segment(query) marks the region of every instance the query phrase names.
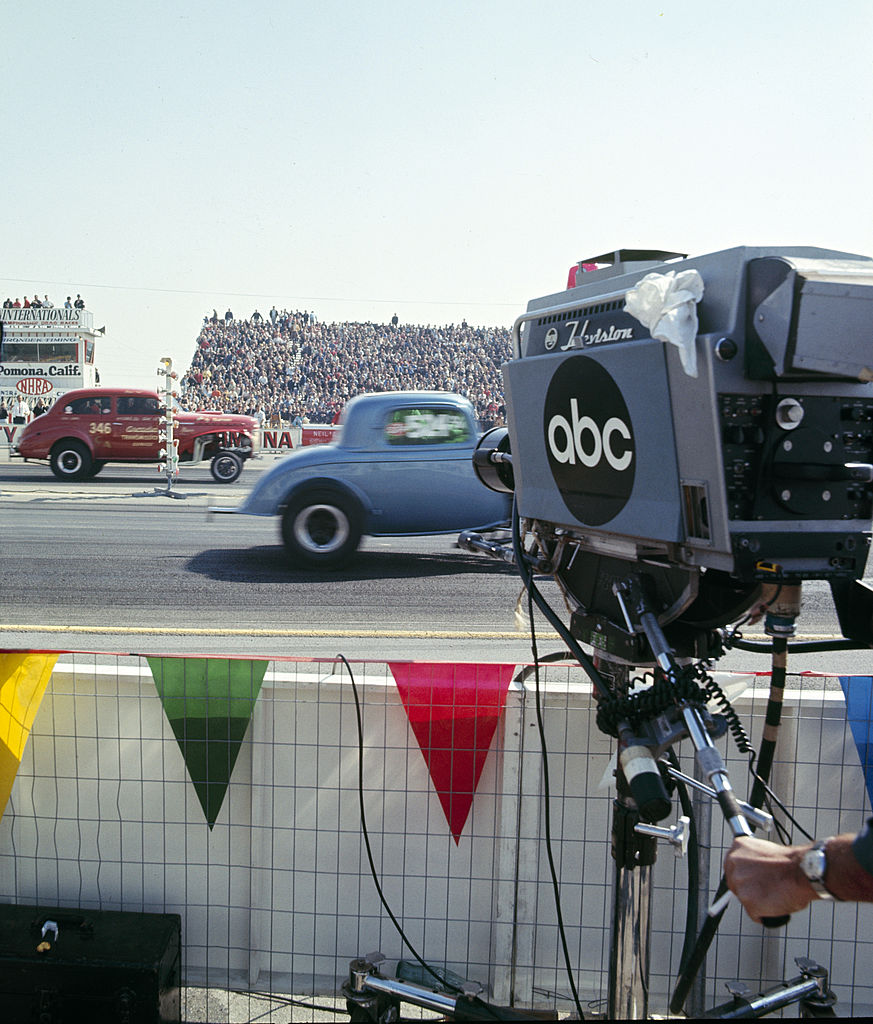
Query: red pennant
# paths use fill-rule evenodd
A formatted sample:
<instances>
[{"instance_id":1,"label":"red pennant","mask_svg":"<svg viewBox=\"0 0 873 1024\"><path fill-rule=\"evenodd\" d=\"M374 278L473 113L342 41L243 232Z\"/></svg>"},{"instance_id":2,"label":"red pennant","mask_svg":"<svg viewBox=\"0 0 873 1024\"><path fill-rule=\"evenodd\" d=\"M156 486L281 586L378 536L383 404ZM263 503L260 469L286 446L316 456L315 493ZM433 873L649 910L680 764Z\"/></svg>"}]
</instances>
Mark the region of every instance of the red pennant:
<instances>
[{"instance_id":1,"label":"red pennant","mask_svg":"<svg viewBox=\"0 0 873 1024\"><path fill-rule=\"evenodd\" d=\"M420 747L455 842L459 842L506 697L515 665L500 664L393 663L389 663L412 728Z\"/></svg>"}]
</instances>

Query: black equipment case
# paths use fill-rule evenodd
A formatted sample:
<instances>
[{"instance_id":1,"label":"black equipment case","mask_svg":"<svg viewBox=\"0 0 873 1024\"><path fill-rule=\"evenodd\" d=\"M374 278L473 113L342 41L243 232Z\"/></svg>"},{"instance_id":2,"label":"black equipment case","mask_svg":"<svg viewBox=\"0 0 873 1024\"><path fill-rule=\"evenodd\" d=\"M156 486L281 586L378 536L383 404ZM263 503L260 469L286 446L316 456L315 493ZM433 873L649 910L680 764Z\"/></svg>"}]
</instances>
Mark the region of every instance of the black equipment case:
<instances>
[{"instance_id":1,"label":"black equipment case","mask_svg":"<svg viewBox=\"0 0 873 1024\"><path fill-rule=\"evenodd\" d=\"M161 914L82 910L0 904L0 1018L13 1024L36 1022L43 1024L68 1024L79 1021L95 1024L165 1024L181 1020L181 920L178 914Z\"/></svg>"}]
</instances>

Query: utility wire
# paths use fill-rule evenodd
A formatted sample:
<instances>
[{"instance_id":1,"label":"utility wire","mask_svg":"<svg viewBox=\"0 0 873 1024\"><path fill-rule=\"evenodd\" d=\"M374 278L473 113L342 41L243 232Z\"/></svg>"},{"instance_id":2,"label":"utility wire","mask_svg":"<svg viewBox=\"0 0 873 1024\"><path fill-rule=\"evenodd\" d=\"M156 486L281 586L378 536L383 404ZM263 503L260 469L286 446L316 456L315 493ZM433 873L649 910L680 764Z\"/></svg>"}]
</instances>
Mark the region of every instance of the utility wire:
<instances>
[{"instance_id":1,"label":"utility wire","mask_svg":"<svg viewBox=\"0 0 873 1024\"><path fill-rule=\"evenodd\" d=\"M414 299L335 296L308 296L225 291L220 289L207 290L91 283L85 282L73 285L66 281L35 280L0 276L0 282L7 284L69 288L95 289L200 296L219 296L223 299L238 298L259 299L313 303L321 302L352 303L376 303L392 305L428 305L470 307L486 306L519 309L519 303L497 301L465 300Z\"/></svg>"}]
</instances>

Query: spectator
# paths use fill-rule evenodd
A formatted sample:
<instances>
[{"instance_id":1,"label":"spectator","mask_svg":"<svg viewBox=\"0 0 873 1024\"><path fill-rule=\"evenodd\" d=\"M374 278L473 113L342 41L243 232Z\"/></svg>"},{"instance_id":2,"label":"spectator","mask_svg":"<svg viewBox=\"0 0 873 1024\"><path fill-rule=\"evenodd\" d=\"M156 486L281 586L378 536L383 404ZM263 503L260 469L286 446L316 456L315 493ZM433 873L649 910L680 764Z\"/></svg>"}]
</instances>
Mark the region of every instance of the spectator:
<instances>
[{"instance_id":1,"label":"spectator","mask_svg":"<svg viewBox=\"0 0 873 1024\"><path fill-rule=\"evenodd\" d=\"M504 412L500 365L511 356L510 332L504 328L457 326L390 325L354 322L320 323L314 313L284 311L275 317L235 321L229 309L223 322L202 324L196 350L183 382L191 407L210 405L229 412L246 412L260 407L291 409L313 422L332 422L349 399L362 392L393 390L445 390L459 392L471 400L481 420L495 421Z\"/></svg>"},{"instance_id":2,"label":"spectator","mask_svg":"<svg viewBox=\"0 0 873 1024\"><path fill-rule=\"evenodd\" d=\"M9 412L6 406L4 399L0 398L0 423L4 423L8 420L9 416Z\"/></svg>"},{"instance_id":3,"label":"spectator","mask_svg":"<svg viewBox=\"0 0 873 1024\"><path fill-rule=\"evenodd\" d=\"M7 297L3 304L3 309L9 308L13 308L13 304L11 299Z\"/></svg>"},{"instance_id":4,"label":"spectator","mask_svg":"<svg viewBox=\"0 0 873 1024\"><path fill-rule=\"evenodd\" d=\"M72 309L73 307L72 301L70 296L67 296L64 306L65 309Z\"/></svg>"},{"instance_id":5,"label":"spectator","mask_svg":"<svg viewBox=\"0 0 873 1024\"><path fill-rule=\"evenodd\" d=\"M85 309L85 302L78 293L76 299L74 302L74 309Z\"/></svg>"},{"instance_id":6,"label":"spectator","mask_svg":"<svg viewBox=\"0 0 873 1024\"><path fill-rule=\"evenodd\" d=\"M31 411L29 406L23 397L19 397L12 409L12 422L16 425L22 425L27 423L30 418Z\"/></svg>"},{"instance_id":7,"label":"spectator","mask_svg":"<svg viewBox=\"0 0 873 1024\"><path fill-rule=\"evenodd\" d=\"M43 308L54 308L53 303L49 299L48 295L45 295L42 304Z\"/></svg>"}]
</instances>

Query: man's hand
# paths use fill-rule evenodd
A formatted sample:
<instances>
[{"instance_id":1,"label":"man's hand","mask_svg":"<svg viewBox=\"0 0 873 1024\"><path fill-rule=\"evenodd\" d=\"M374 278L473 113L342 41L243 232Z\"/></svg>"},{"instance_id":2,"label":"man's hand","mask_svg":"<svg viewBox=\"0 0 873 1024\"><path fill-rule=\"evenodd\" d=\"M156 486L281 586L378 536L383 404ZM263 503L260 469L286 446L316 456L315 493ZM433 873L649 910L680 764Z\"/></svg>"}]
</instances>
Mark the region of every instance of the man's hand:
<instances>
[{"instance_id":1,"label":"man's hand","mask_svg":"<svg viewBox=\"0 0 873 1024\"><path fill-rule=\"evenodd\" d=\"M801 910L818 897L800 867L801 858L812 846L782 846L757 838L744 836L735 839L725 859L725 877L729 888L736 894L749 916L759 924L764 917L775 918Z\"/></svg>"},{"instance_id":2,"label":"man's hand","mask_svg":"<svg viewBox=\"0 0 873 1024\"><path fill-rule=\"evenodd\" d=\"M781 846L765 840L743 836L735 839L725 859L725 878L729 889L737 895L750 917L757 922L766 917L778 917L801 910L814 900L821 898L812 887L801 867L802 858L813 845ZM834 899L873 903L873 875L862 866L853 851L854 834L846 833L829 839L826 846L826 867L824 885Z\"/></svg>"}]
</instances>

